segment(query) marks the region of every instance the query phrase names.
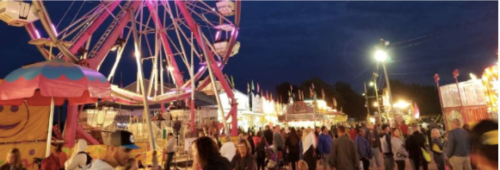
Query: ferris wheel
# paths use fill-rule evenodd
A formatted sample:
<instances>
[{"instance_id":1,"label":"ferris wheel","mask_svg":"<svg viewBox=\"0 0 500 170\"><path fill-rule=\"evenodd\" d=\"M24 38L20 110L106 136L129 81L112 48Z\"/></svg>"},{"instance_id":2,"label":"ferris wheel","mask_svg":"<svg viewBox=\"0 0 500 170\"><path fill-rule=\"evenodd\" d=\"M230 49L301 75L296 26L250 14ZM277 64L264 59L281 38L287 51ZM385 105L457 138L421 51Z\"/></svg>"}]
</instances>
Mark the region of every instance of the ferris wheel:
<instances>
[{"instance_id":1,"label":"ferris wheel","mask_svg":"<svg viewBox=\"0 0 500 170\"><path fill-rule=\"evenodd\" d=\"M112 85L112 96L115 103L126 105L140 105L160 103L167 103L173 101L194 98L194 91L199 91L211 84L217 79L228 96L233 101L231 111L224 116L227 119L232 116L232 127L237 127L236 108L233 91L222 71L229 59L238 53L241 44L237 40L240 21L241 1L237 0L209 1L183 1L179 0L169 1L146 0L140 1L135 0L93 1L74 1L68 8L60 9L66 12L61 19L53 20L50 13L56 13L47 9L43 1L24 2L20 1L2 0L0 4L0 19L11 26L25 28L31 39L27 43L35 45L45 59L59 58L103 72L110 72L107 76L109 81L114 78L123 56L134 56L137 67L137 80L142 82L141 89L135 92L126 90L116 85ZM164 79L170 79L176 87L164 89ZM150 72L149 83L143 84L144 72ZM115 60L111 66L103 66L103 60ZM152 64L152 70L145 70L142 65L148 62ZM75 16L68 16L68 11L77 11ZM191 100L191 106L194 106L194 100ZM232 132L236 132L236 128L232 128Z\"/></svg>"}]
</instances>

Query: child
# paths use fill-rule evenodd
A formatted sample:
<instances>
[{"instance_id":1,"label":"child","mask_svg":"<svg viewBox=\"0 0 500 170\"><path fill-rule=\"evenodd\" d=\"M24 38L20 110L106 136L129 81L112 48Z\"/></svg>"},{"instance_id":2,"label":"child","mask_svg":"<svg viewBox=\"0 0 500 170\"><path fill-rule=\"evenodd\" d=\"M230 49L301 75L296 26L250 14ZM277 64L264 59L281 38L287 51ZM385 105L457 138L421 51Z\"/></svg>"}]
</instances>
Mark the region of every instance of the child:
<instances>
[{"instance_id":1,"label":"child","mask_svg":"<svg viewBox=\"0 0 500 170\"><path fill-rule=\"evenodd\" d=\"M157 152L155 149L152 154L152 170L160 170L161 168L159 166L157 156Z\"/></svg>"}]
</instances>

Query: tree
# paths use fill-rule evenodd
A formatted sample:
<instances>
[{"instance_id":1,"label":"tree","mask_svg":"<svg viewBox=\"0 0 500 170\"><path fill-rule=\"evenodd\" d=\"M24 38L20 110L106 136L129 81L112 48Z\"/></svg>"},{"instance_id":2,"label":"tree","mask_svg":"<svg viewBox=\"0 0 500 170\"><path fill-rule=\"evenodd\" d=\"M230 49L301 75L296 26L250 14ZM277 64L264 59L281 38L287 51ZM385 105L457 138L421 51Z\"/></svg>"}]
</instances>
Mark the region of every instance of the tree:
<instances>
[{"instance_id":1,"label":"tree","mask_svg":"<svg viewBox=\"0 0 500 170\"><path fill-rule=\"evenodd\" d=\"M342 103L338 105L343 108L343 112L347 114L350 118L355 118L362 119L366 118L367 112L366 108L365 107L365 101L364 97L354 91L348 83L342 82L338 82L334 85L336 92L338 92L345 103Z\"/></svg>"}]
</instances>

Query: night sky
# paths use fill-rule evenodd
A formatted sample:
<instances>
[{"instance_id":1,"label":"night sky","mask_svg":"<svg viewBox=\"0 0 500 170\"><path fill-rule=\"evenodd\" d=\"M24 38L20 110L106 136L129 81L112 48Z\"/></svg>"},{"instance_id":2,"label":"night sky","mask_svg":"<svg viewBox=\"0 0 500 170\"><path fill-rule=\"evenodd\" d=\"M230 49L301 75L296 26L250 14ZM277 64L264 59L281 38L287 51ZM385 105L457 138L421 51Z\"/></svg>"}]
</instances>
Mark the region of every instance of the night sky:
<instances>
[{"instance_id":1,"label":"night sky","mask_svg":"<svg viewBox=\"0 0 500 170\"><path fill-rule=\"evenodd\" d=\"M461 73L460 80L469 79L468 73L482 74L483 69L497 62L498 36L498 2L317 2L295 1L291 2L245 1L242 4L242 14L239 38L241 45L239 54L229 60L229 64L224 68L224 72L234 77L237 88L246 92L246 83L252 80L259 83L262 89L274 91L277 84L287 81L297 85L315 75L332 84L338 81L349 82L357 92L361 92L363 88L363 81L368 81L377 67L372 55L380 37L391 41L390 50L391 61L387 66L390 78L408 82L433 85L433 75L438 72L441 76L441 84L453 83L452 71L457 67ZM0 26L0 56L3 60L0 64L0 77L4 77L11 71L25 64L44 59L32 45L27 44L28 36L24 28L10 27L2 22ZM52 2L45 5L50 9L49 15L57 17L65 13L68 2ZM132 83L136 77L132 76L125 76L124 84Z\"/></svg>"}]
</instances>

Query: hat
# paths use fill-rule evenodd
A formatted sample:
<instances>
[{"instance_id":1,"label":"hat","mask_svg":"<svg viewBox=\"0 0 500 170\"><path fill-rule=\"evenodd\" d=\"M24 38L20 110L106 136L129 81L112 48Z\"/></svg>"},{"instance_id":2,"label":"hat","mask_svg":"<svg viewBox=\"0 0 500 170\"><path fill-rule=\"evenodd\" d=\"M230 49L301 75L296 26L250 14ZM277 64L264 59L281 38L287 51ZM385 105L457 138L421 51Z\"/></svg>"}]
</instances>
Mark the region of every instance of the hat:
<instances>
[{"instance_id":1,"label":"hat","mask_svg":"<svg viewBox=\"0 0 500 170\"><path fill-rule=\"evenodd\" d=\"M122 147L129 149L139 149L140 147L134 144L134 137L132 133L127 131L119 130L117 130L111 134L111 138L110 145Z\"/></svg>"}]
</instances>

